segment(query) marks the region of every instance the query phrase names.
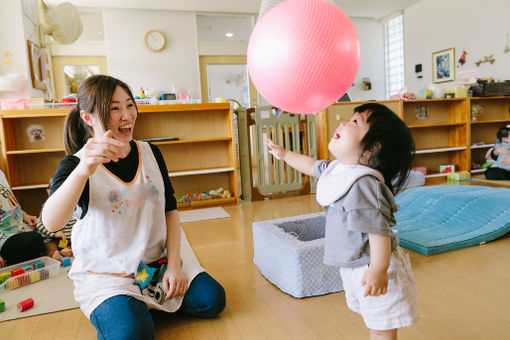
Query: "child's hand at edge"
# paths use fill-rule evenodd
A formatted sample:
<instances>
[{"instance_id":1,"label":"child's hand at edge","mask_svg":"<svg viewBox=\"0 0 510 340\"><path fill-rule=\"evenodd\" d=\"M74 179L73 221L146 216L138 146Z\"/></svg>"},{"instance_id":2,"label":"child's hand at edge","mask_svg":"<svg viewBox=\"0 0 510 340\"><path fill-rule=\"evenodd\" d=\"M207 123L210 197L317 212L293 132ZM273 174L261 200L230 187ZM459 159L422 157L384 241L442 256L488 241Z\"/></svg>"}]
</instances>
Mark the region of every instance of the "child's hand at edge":
<instances>
[{"instance_id":1,"label":"child's hand at edge","mask_svg":"<svg viewBox=\"0 0 510 340\"><path fill-rule=\"evenodd\" d=\"M281 160L284 158L288 151L280 146L275 144L274 143L273 141L266 136L264 136L264 144L269 147L269 151L276 159Z\"/></svg>"},{"instance_id":2,"label":"child's hand at edge","mask_svg":"<svg viewBox=\"0 0 510 340\"><path fill-rule=\"evenodd\" d=\"M362 286L365 287L364 297L371 296L377 296L386 294L387 290L388 283L388 279L387 270L380 270L372 267L368 267L363 276L361 283Z\"/></svg>"},{"instance_id":3,"label":"child's hand at edge","mask_svg":"<svg viewBox=\"0 0 510 340\"><path fill-rule=\"evenodd\" d=\"M56 238L58 238L65 242L66 241L66 237L64 233L60 231L56 232L54 234L55 239Z\"/></svg>"},{"instance_id":4,"label":"child's hand at edge","mask_svg":"<svg viewBox=\"0 0 510 340\"><path fill-rule=\"evenodd\" d=\"M22 211L23 216L23 220L33 231L35 227L36 225L37 217L32 215L27 214L25 211Z\"/></svg>"},{"instance_id":5,"label":"child's hand at edge","mask_svg":"<svg viewBox=\"0 0 510 340\"><path fill-rule=\"evenodd\" d=\"M5 264L4 260L0 255L0 268L3 268Z\"/></svg>"}]
</instances>

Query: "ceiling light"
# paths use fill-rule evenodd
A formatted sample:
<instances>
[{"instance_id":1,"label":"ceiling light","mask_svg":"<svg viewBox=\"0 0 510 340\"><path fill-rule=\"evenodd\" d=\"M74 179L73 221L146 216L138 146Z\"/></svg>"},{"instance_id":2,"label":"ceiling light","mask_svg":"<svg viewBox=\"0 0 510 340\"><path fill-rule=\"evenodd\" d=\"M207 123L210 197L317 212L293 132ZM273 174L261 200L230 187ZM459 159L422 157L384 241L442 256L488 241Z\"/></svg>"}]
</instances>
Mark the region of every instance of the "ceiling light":
<instances>
[{"instance_id":1,"label":"ceiling light","mask_svg":"<svg viewBox=\"0 0 510 340\"><path fill-rule=\"evenodd\" d=\"M226 34L225 32L225 36L228 38L234 37L232 36L235 35L231 32L227 32Z\"/></svg>"}]
</instances>

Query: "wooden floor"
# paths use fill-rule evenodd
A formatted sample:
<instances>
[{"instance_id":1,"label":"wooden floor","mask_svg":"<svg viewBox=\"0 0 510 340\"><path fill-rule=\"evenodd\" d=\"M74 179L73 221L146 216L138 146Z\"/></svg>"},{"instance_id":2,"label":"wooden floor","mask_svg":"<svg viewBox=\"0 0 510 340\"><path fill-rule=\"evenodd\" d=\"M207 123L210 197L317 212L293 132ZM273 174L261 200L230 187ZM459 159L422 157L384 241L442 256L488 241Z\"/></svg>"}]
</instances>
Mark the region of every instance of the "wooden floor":
<instances>
[{"instance_id":1,"label":"wooden floor","mask_svg":"<svg viewBox=\"0 0 510 340\"><path fill-rule=\"evenodd\" d=\"M191 244L202 264L225 288L227 296L227 307L218 319L202 320L169 316L156 318L156 339L307 339L368 339L368 332L360 317L346 308L343 292L305 299L296 299L281 292L261 276L252 262L253 252L251 222L321 211L313 195L270 200L242 204L225 208L233 217L226 219L188 223L183 225ZM484 245L428 257L410 252L412 264L416 275L419 301L420 321L417 325L399 330L399 339L510 339L510 238L503 238ZM9 321L0 324L0 339L96 339L95 329L78 309Z\"/></svg>"}]
</instances>

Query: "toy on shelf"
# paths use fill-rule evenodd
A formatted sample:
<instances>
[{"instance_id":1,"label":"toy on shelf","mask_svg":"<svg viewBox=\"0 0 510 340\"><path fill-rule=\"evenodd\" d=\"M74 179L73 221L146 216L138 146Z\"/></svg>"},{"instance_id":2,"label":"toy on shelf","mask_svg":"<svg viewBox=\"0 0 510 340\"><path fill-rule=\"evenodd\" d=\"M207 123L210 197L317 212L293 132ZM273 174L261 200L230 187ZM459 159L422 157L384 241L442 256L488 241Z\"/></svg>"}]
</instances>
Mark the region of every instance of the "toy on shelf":
<instances>
[{"instance_id":1,"label":"toy on shelf","mask_svg":"<svg viewBox=\"0 0 510 340\"><path fill-rule=\"evenodd\" d=\"M34 301L32 298L28 298L30 299L27 299L18 303L17 306L18 311L22 312L28 309L33 307L34 305Z\"/></svg>"},{"instance_id":2,"label":"toy on shelf","mask_svg":"<svg viewBox=\"0 0 510 340\"><path fill-rule=\"evenodd\" d=\"M65 96L64 96L62 100L62 103L76 103L77 101L77 94L73 93L70 94Z\"/></svg>"},{"instance_id":3,"label":"toy on shelf","mask_svg":"<svg viewBox=\"0 0 510 340\"><path fill-rule=\"evenodd\" d=\"M4 289L14 289L58 275L60 268L60 261L59 261L46 256L33 260L24 262L11 266L5 267L0 269L0 277L3 281L0 285L0 292ZM27 270L22 269L27 267Z\"/></svg>"},{"instance_id":4,"label":"toy on shelf","mask_svg":"<svg viewBox=\"0 0 510 340\"><path fill-rule=\"evenodd\" d=\"M189 194L189 193L184 195L177 199L178 204L179 203L188 203L194 201L199 201L215 199L222 198L228 198L232 196L230 190L221 188L217 188L219 189L211 190L208 192L204 192Z\"/></svg>"},{"instance_id":5,"label":"toy on shelf","mask_svg":"<svg viewBox=\"0 0 510 340\"><path fill-rule=\"evenodd\" d=\"M447 180L450 181L469 181L470 179L470 173L466 171L462 171L460 172L456 172L448 173L447 176Z\"/></svg>"},{"instance_id":6,"label":"toy on shelf","mask_svg":"<svg viewBox=\"0 0 510 340\"><path fill-rule=\"evenodd\" d=\"M455 165L440 165L439 173L450 173L455 172Z\"/></svg>"}]
</instances>

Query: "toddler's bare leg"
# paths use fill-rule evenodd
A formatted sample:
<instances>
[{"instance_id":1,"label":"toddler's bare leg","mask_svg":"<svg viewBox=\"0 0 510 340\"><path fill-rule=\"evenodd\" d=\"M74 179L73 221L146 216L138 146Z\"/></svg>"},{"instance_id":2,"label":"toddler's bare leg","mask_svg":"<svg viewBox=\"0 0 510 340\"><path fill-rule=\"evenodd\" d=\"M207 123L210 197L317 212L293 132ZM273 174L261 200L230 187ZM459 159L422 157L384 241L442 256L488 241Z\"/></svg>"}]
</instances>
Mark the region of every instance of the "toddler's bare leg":
<instances>
[{"instance_id":1,"label":"toddler's bare leg","mask_svg":"<svg viewBox=\"0 0 510 340\"><path fill-rule=\"evenodd\" d=\"M397 340L397 333L398 329L384 330L372 330L371 328L370 333L370 340Z\"/></svg>"}]
</instances>

